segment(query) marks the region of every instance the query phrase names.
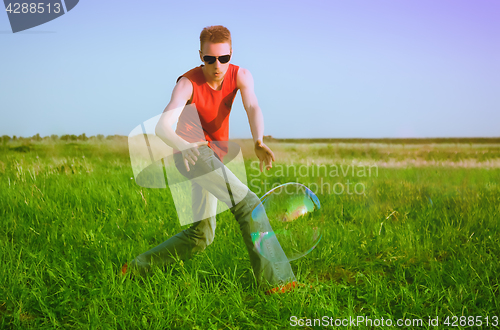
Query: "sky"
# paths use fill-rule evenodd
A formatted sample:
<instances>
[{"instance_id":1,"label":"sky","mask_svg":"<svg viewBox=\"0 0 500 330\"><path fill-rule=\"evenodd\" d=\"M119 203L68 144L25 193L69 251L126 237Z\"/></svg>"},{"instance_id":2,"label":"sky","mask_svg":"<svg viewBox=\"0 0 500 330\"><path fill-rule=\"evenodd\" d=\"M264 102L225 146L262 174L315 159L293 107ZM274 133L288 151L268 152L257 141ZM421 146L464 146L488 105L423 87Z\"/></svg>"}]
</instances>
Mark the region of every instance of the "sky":
<instances>
[{"instance_id":1,"label":"sky","mask_svg":"<svg viewBox=\"0 0 500 330\"><path fill-rule=\"evenodd\" d=\"M12 34L6 11L0 14L0 135L32 136L38 133L42 136L54 134L127 135L139 124L162 113L168 103L177 77L201 64L198 54L200 31L208 25L224 25L231 31L233 47L232 63L249 70L254 77L256 94L265 119L265 134L280 138L500 137L500 0L395 0L223 1L115 1L81 0L75 8L59 18L28 30ZM230 138L252 138L247 118L239 93L232 108L230 120Z\"/></svg>"}]
</instances>

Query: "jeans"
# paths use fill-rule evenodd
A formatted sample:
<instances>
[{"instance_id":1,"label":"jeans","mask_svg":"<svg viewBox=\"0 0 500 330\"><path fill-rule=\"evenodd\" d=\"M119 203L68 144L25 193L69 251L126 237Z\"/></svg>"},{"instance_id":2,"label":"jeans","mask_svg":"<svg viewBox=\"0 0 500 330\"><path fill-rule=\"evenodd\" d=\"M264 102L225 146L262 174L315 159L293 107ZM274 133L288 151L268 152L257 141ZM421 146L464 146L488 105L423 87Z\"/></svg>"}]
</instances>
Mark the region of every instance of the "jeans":
<instances>
[{"instance_id":1,"label":"jeans","mask_svg":"<svg viewBox=\"0 0 500 330\"><path fill-rule=\"evenodd\" d=\"M242 236L249 255L251 265L259 287L266 288L273 287L295 281L295 277L287 258L275 236L269 240L263 248L262 254L255 248L251 235L252 231L272 231L267 217L261 218L257 223L252 220L252 212L260 203L260 199L226 167L208 146L202 146L197 149L200 153L195 165L189 164L190 172L186 171L183 161L182 154L176 154L174 158L177 169L187 178L191 180L193 201L196 199L196 205L192 205L194 214L215 214L215 212L205 212L217 208L217 199L227 204L239 225ZM193 255L202 251L213 242L215 236L216 216L212 216L196 222L191 226L148 251L143 253L130 262L131 268L136 269L143 273L148 270L153 263L159 265L166 265L175 261L177 257L182 260L188 259ZM261 254L273 256L272 261L267 259ZM234 200L241 201L235 204Z\"/></svg>"}]
</instances>

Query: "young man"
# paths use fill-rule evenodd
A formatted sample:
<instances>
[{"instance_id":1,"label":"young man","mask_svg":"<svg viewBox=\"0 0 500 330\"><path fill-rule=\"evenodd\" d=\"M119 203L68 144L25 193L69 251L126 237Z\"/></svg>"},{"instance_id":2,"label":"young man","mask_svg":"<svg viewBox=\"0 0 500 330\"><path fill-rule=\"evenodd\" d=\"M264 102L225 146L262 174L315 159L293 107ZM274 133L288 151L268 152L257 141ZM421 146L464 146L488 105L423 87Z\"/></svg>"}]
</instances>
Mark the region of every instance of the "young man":
<instances>
[{"instance_id":1,"label":"young man","mask_svg":"<svg viewBox=\"0 0 500 330\"><path fill-rule=\"evenodd\" d=\"M254 84L252 76L248 70L230 64L232 54L231 37L229 30L222 26L212 26L204 28L200 35L200 58L204 64L187 72L178 79L171 98L160 119L156 128L156 135L178 152L173 156L179 172L191 181L193 194L193 213L200 218L195 220L192 226L134 259L129 266L142 272L148 269L153 263L166 265L177 258L185 259L205 249L214 239L216 223L215 214L217 199L227 204L240 226L241 232L250 257L251 264L259 285L270 292L285 291L295 286L295 277L288 261L277 240L269 242L265 248L281 262L271 262L263 257L256 249L252 241L250 225L252 210L259 205L259 198L252 192L221 162L227 150L229 115L235 95L240 90L244 107L247 113L255 148L255 152L260 161L260 171L264 164L268 170L274 160L274 154L263 142L264 121L254 90ZM265 231L272 231L266 218L260 230ZM195 105L194 114L183 110L186 105ZM170 127L178 120L176 132ZM121 272L127 272L127 264ZM208 218L203 218L203 214L209 214Z\"/></svg>"}]
</instances>

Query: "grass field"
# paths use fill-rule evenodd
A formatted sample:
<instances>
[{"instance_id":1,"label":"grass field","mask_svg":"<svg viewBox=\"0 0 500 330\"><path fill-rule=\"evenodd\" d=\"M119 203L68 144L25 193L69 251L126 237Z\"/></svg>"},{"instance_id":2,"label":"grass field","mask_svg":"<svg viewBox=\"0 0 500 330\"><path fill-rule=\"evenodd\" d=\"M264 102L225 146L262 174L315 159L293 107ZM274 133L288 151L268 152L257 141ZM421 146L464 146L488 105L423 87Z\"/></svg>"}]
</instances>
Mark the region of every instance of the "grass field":
<instances>
[{"instance_id":1,"label":"grass field","mask_svg":"<svg viewBox=\"0 0 500 330\"><path fill-rule=\"evenodd\" d=\"M249 141L238 141L245 155L249 187L260 196L274 184L299 181L317 193L328 220L321 242L309 255L291 264L299 281L308 286L287 294L267 296L258 291L237 223L229 211L219 215L215 241L202 253L189 260L164 268L156 268L144 278L121 278L117 274L122 264L182 230L177 218L168 189L145 189L137 185L133 179L126 139L115 140L8 142L0 147L0 329L283 329L290 328L323 329L349 318L366 318L355 327L350 322L338 328L367 329L376 328L377 322L390 320L395 329L397 320L401 320L407 329L470 329L482 322L481 328L488 329L500 325L500 228L500 143L471 140L404 143L396 141L342 142L273 141L268 143L276 153L277 161L273 169L263 175L257 171ZM439 326L428 321L437 317Z\"/></svg>"}]
</instances>

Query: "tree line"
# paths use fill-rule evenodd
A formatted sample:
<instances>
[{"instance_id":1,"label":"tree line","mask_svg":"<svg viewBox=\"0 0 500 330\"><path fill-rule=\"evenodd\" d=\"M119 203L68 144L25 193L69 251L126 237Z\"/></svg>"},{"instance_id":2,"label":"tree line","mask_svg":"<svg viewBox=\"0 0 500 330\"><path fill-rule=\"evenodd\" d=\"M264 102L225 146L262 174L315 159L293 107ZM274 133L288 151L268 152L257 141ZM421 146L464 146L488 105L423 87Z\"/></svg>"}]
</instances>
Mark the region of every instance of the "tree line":
<instances>
[{"instance_id":1,"label":"tree line","mask_svg":"<svg viewBox=\"0 0 500 330\"><path fill-rule=\"evenodd\" d=\"M126 136L116 135L107 135L107 136L100 134L93 136L88 137L85 133L79 135L71 134L66 134L61 136L54 134L47 136L43 137L38 133L30 137L25 137L13 135L12 137L8 135L4 135L0 138L3 144L5 144L11 141L29 142L46 141L48 140L53 141L77 141L100 140L108 140L121 139L126 138Z\"/></svg>"}]
</instances>

